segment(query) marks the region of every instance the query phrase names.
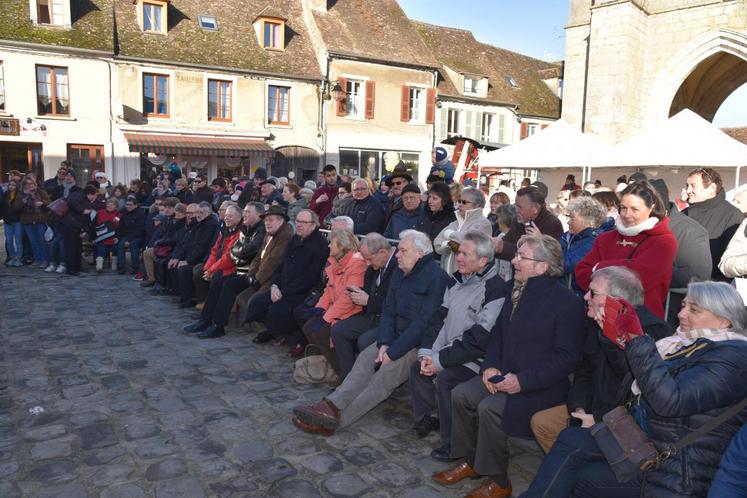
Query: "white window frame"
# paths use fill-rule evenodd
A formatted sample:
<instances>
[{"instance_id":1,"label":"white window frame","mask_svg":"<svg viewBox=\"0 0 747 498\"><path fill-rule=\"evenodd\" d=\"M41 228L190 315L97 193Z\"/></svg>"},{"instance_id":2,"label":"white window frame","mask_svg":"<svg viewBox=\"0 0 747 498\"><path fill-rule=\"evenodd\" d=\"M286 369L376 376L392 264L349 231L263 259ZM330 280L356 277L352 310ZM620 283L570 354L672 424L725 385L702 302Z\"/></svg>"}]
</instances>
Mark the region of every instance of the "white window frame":
<instances>
[{"instance_id":1,"label":"white window frame","mask_svg":"<svg viewBox=\"0 0 747 498\"><path fill-rule=\"evenodd\" d=\"M408 106L410 119L408 123L417 124L425 124L425 116L427 108L427 91L426 87L414 85L409 85L409 99ZM413 105L417 102L417 106Z\"/></svg>"},{"instance_id":2,"label":"white window frame","mask_svg":"<svg viewBox=\"0 0 747 498\"><path fill-rule=\"evenodd\" d=\"M540 124L536 123L528 123L527 128L527 137L529 137L537 133L540 129Z\"/></svg>"},{"instance_id":3,"label":"white window frame","mask_svg":"<svg viewBox=\"0 0 747 498\"><path fill-rule=\"evenodd\" d=\"M198 23L201 29L208 31L218 31L218 25L216 17L211 15L198 15ZM212 24L213 27L209 27L204 24L207 23Z\"/></svg>"},{"instance_id":4,"label":"white window frame","mask_svg":"<svg viewBox=\"0 0 747 498\"><path fill-rule=\"evenodd\" d=\"M358 78L348 78L346 82L346 86L345 90L346 94L346 118L350 119L365 120L366 88L365 80ZM353 91L357 87L357 90ZM355 102L356 106L353 105Z\"/></svg>"},{"instance_id":5,"label":"white window frame","mask_svg":"<svg viewBox=\"0 0 747 498\"><path fill-rule=\"evenodd\" d=\"M497 115L494 113L486 113L488 112L482 114L482 119L480 131L480 140L486 142L494 142L496 134L495 132ZM486 131L486 123L487 125L487 134Z\"/></svg>"},{"instance_id":6,"label":"white window frame","mask_svg":"<svg viewBox=\"0 0 747 498\"><path fill-rule=\"evenodd\" d=\"M472 77L468 76L464 76L464 86L463 90L464 94L471 95L479 95L479 79ZM468 82L472 82L472 86L471 84L468 88Z\"/></svg>"},{"instance_id":7,"label":"white window frame","mask_svg":"<svg viewBox=\"0 0 747 498\"><path fill-rule=\"evenodd\" d=\"M70 17L70 9L69 0L44 0L47 8L51 5L51 11L49 11L50 23L40 23L38 17L38 12L40 0L29 0L30 18L33 24L43 26L54 26L69 27L71 22Z\"/></svg>"},{"instance_id":8,"label":"white window frame","mask_svg":"<svg viewBox=\"0 0 747 498\"><path fill-rule=\"evenodd\" d=\"M447 137L457 136L461 136L462 122L462 110L455 108L449 108L447 111ZM455 116L455 127L452 126L452 121L451 116L453 112Z\"/></svg>"}]
</instances>

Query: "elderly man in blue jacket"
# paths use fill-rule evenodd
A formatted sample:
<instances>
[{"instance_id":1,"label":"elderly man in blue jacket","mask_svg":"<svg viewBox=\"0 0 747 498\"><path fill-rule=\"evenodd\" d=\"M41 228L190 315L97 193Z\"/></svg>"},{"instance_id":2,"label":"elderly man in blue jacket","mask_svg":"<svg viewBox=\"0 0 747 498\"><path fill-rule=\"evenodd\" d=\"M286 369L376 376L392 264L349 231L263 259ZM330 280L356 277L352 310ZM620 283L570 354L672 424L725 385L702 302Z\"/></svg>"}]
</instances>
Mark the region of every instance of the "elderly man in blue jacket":
<instances>
[{"instance_id":1,"label":"elderly man in blue jacket","mask_svg":"<svg viewBox=\"0 0 747 498\"><path fill-rule=\"evenodd\" d=\"M514 268L514 280L509 291L510 300L505 303L492 330L481 375L457 386L451 396L452 412L451 457L466 459L453 468L433 475L433 480L444 485L454 484L466 478L489 477L487 481L470 495L497 498L508 498L511 494L511 485L508 479L508 436L531 438L530 418L538 411L563 403L570 387L569 376L580 364L585 336L585 310L583 301L557 279L563 274L563 257L559 241L548 235L525 235L518 241L516 254L512 260Z\"/></svg>"},{"instance_id":2,"label":"elderly man in blue jacket","mask_svg":"<svg viewBox=\"0 0 747 498\"><path fill-rule=\"evenodd\" d=\"M299 406L294 409L293 423L302 431L330 436L339 428L349 426L390 396L393 391L408 379L410 366L417 359L417 349L421 342L428 324L442 303L448 278L432 256L432 244L428 236L415 230L406 230L402 233L396 257L399 267L392 276L378 331L378 343L371 345L360 353L350 373L336 390L320 402L310 406Z\"/></svg>"}]
</instances>

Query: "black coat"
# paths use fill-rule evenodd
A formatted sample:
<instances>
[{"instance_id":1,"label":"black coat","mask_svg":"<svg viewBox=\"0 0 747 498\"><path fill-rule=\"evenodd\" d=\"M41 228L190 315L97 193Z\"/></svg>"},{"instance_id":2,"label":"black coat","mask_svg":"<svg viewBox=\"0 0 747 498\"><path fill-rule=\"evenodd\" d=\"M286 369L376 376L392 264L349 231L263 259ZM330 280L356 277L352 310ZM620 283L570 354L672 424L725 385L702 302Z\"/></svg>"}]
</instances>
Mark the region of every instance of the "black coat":
<instances>
[{"instance_id":1,"label":"black coat","mask_svg":"<svg viewBox=\"0 0 747 498\"><path fill-rule=\"evenodd\" d=\"M61 218L60 222L63 227L77 231L86 230L90 231L93 227L91 219L89 215L83 213L86 209L95 210L94 204L89 201L83 190L79 190L69 195L67 200L68 204L68 210L64 217Z\"/></svg>"},{"instance_id":2,"label":"black coat","mask_svg":"<svg viewBox=\"0 0 747 498\"><path fill-rule=\"evenodd\" d=\"M203 202L207 202L213 205L213 193L212 189L208 186L204 186L193 191L192 202L197 203Z\"/></svg>"},{"instance_id":3,"label":"black coat","mask_svg":"<svg viewBox=\"0 0 747 498\"><path fill-rule=\"evenodd\" d=\"M47 191L49 192L50 197L53 201L58 199L64 197L64 185L58 185ZM74 192L78 191L82 189L76 185L72 185L68 192L68 196Z\"/></svg>"},{"instance_id":4,"label":"black coat","mask_svg":"<svg viewBox=\"0 0 747 498\"><path fill-rule=\"evenodd\" d=\"M135 240L141 242L145 240L145 229L146 215L144 210L140 208L136 208L132 211L122 210L120 214L120 222L116 231L118 239Z\"/></svg>"},{"instance_id":5,"label":"black coat","mask_svg":"<svg viewBox=\"0 0 747 498\"><path fill-rule=\"evenodd\" d=\"M445 207L440 211L433 213L426 202L425 207L417 226L417 230L428 235L432 241L450 224L456 219L453 203L450 199ZM441 258L434 252L434 257Z\"/></svg>"},{"instance_id":6,"label":"black coat","mask_svg":"<svg viewBox=\"0 0 747 498\"><path fill-rule=\"evenodd\" d=\"M188 188L184 188L176 193L172 196L178 199L180 203L187 204L193 203L194 196L192 191Z\"/></svg>"},{"instance_id":7,"label":"black coat","mask_svg":"<svg viewBox=\"0 0 747 498\"><path fill-rule=\"evenodd\" d=\"M581 360L585 336L585 308L583 300L554 278L539 276L529 279L515 310L510 299L506 301L491 332L491 339L482 369L497 368L502 374L513 373L518 377L521 392L507 396L502 427L508 435L529 438L533 437L529 420L537 412L563 403L570 386L569 375L575 371ZM506 295L511 296L513 281Z\"/></svg>"},{"instance_id":8,"label":"black coat","mask_svg":"<svg viewBox=\"0 0 747 498\"><path fill-rule=\"evenodd\" d=\"M652 338L645 335L634 339L626 347L626 356L642 394L642 404L645 409L650 437L659 451L696 429L747 397L747 341L712 342L701 338L692 346L676 355L663 361ZM706 496L710 482L717 471L721 457L731 440L747 419L747 409L662 463L660 467L644 474L641 497L685 497Z\"/></svg>"},{"instance_id":9,"label":"black coat","mask_svg":"<svg viewBox=\"0 0 747 498\"><path fill-rule=\"evenodd\" d=\"M321 280L324 266L329 254L329 249L327 241L317 229L305 239L301 239L298 235L294 235L289 242L284 252L282 261L273 274L272 283L280 288L283 296L283 300L293 306L300 304Z\"/></svg>"},{"instance_id":10,"label":"black coat","mask_svg":"<svg viewBox=\"0 0 747 498\"><path fill-rule=\"evenodd\" d=\"M670 203L669 226L677 241L678 249L673 267L672 278L670 288L683 288L694 279L698 281L709 280L712 272L710 246L708 231L695 220L677 211L674 205Z\"/></svg>"},{"instance_id":11,"label":"black coat","mask_svg":"<svg viewBox=\"0 0 747 498\"><path fill-rule=\"evenodd\" d=\"M725 194L722 189L715 197L702 202L692 204L682 212L696 221L708 231L711 254L712 268L711 278L717 280L727 280L718 268L719 262L731 239L744 218L741 211L725 199Z\"/></svg>"},{"instance_id":12,"label":"black coat","mask_svg":"<svg viewBox=\"0 0 747 498\"><path fill-rule=\"evenodd\" d=\"M241 233L238 240L231 249L231 256L237 267L237 273L241 273L246 274L249 266L251 262L260 250L266 233L265 223L261 220L253 226L249 227L241 225Z\"/></svg>"},{"instance_id":13,"label":"black coat","mask_svg":"<svg viewBox=\"0 0 747 498\"><path fill-rule=\"evenodd\" d=\"M563 229L562 224L559 219L544 207L543 207L533 222L542 234L549 235L560 241L563 234ZM496 255L498 258L509 261L515 256L518 241L522 236L526 234L525 225L517 220L515 220L503 239L503 251Z\"/></svg>"},{"instance_id":14,"label":"black coat","mask_svg":"<svg viewBox=\"0 0 747 498\"><path fill-rule=\"evenodd\" d=\"M368 195L364 200L353 200L342 209L340 215L349 216L354 222L354 233L358 235L365 235L372 232L382 233L384 228L385 211L381 203L372 196Z\"/></svg>"},{"instance_id":15,"label":"black coat","mask_svg":"<svg viewBox=\"0 0 747 498\"><path fill-rule=\"evenodd\" d=\"M209 255L218 231L219 225L218 220L214 215L210 215L200 222L195 221L196 225L191 229L190 242L187 246L185 253L181 259L185 261L190 265L194 265L206 261Z\"/></svg>"},{"instance_id":16,"label":"black coat","mask_svg":"<svg viewBox=\"0 0 747 498\"><path fill-rule=\"evenodd\" d=\"M627 401L633 379L626 361L624 351L619 348L608 340L602 340L601 330L595 321L586 319L586 339L581 364L574 374L573 385L568 394L567 405L570 413L577 408L582 408L588 413L592 413L596 421L601 421L604 414ZM644 332L656 341L672 334L671 326L642 306L637 306L636 312Z\"/></svg>"},{"instance_id":17,"label":"black coat","mask_svg":"<svg viewBox=\"0 0 747 498\"><path fill-rule=\"evenodd\" d=\"M364 283L363 290L368 293L368 302L364 309L364 314L378 320L382 312L392 275L397 266L396 255L396 249L390 259L386 267L379 270L375 270L369 265L364 276ZM382 273L378 287L376 283L377 276L381 270Z\"/></svg>"},{"instance_id":18,"label":"black coat","mask_svg":"<svg viewBox=\"0 0 747 498\"><path fill-rule=\"evenodd\" d=\"M7 223L15 223L20 222L20 217L18 213L12 209L11 203L9 197L9 192L0 192L0 213L3 220Z\"/></svg>"}]
</instances>

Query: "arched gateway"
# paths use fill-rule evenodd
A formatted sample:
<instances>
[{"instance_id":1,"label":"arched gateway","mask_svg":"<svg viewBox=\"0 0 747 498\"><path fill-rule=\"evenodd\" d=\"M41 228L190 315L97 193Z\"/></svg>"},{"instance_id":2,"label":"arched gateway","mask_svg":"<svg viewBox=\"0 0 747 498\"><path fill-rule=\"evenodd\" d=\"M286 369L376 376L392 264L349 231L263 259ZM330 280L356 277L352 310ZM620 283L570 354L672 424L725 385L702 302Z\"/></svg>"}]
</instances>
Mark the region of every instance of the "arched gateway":
<instances>
[{"instance_id":1,"label":"arched gateway","mask_svg":"<svg viewBox=\"0 0 747 498\"><path fill-rule=\"evenodd\" d=\"M711 121L728 95L747 82L747 0L570 0L570 19L567 31L563 118L611 143L619 142L634 135L639 128L666 119L687 107Z\"/></svg>"}]
</instances>

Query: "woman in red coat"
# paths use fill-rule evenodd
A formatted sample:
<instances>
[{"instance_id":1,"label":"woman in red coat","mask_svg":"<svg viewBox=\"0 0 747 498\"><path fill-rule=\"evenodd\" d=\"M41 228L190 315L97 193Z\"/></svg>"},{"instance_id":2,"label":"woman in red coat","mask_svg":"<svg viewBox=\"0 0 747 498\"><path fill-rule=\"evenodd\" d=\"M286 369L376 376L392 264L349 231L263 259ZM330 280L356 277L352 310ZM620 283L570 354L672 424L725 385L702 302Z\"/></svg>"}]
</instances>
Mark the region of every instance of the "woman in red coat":
<instances>
[{"instance_id":1,"label":"woman in red coat","mask_svg":"<svg viewBox=\"0 0 747 498\"><path fill-rule=\"evenodd\" d=\"M644 289L644 304L648 309L659 317L664 318L664 304L667 296L672 275L672 267L677 251L677 242L669 227L664 203L649 182L635 182L622 191L618 218L615 229L598 236L591 250L576 266L576 279L581 289L588 290L593 270L609 266L625 266L636 272L641 279Z\"/></svg>"},{"instance_id":2,"label":"woman in red coat","mask_svg":"<svg viewBox=\"0 0 747 498\"><path fill-rule=\"evenodd\" d=\"M329 242L330 254L325 272L328 278L327 284L322 295L316 305L319 313L304 324L303 331L308 341L319 348L337 374L340 370L336 355L332 348L330 337L332 324L361 312L363 307L354 303L348 289L354 288L359 289L363 286L367 263L358 251L359 246L357 237L347 230L334 230L330 233Z\"/></svg>"}]
</instances>

